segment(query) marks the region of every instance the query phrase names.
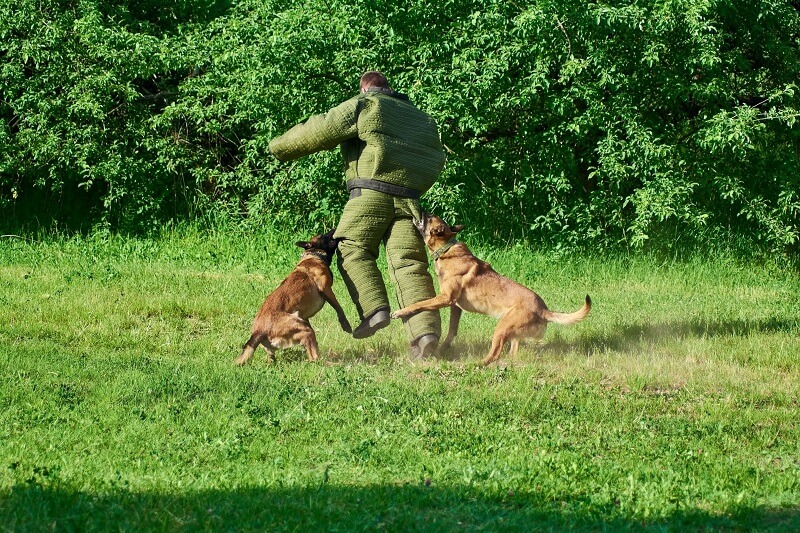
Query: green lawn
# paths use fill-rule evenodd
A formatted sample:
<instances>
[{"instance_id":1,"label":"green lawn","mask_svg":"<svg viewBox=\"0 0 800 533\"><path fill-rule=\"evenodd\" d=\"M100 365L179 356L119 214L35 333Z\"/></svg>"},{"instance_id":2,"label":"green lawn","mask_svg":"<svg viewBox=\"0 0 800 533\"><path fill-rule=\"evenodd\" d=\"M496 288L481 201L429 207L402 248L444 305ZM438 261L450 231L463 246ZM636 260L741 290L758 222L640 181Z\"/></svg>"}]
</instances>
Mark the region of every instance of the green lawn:
<instances>
[{"instance_id":1,"label":"green lawn","mask_svg":"<svg viewBox=\"0 0 800 533\"><path fill-rule=\"evenodd\" d=\"M488 350L494 319L465 313L453 351L424 364L408 361L403 330L397 322L368 340L356 341L341 331L330 306L313 318L323 361L309 365L301 349L279 352L276 364L266 365L263 351L244 369L233 366L261 300L289 273L300 254L291 237L184 231L149 240L117 237L0 238L0 530L317 530L529 530L533 529L800 530L800 276L794 272L712 256L684 262L662 262L646 258L586 258L543 255L524 249L472 248L499 271L535 289L554 310L573 311L589 293L595 306L585 322L570 327L550 326L542 346L523 346L517 357L486 368L477 365ZM354 326L356 313L336 273L335 290Z\"/></svg>"}]
</instances>

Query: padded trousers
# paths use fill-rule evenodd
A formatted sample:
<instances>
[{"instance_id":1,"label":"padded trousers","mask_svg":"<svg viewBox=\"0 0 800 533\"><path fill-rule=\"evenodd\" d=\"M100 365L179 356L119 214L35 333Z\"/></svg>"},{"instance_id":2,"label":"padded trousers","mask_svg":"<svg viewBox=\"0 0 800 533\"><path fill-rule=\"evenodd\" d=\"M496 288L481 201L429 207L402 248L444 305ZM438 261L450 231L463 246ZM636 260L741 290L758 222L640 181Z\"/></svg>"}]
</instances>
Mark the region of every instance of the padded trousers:
<instances>
[{"instance_id":1,"label":"padded trousers","mask_svg":"<svg viewBox=\"0 0 800 533\"><path fill-rule=\"evenodd\" d=\"M361 189L361 195L354 194L346 204L333 237L344 239L339 243L338 268L362 321L382 308L391 309L385 284L377 262L382 242L385 248L389 275L395 287L397 300L400 308L435 296L433 281L429 271L427 254L423 240L412 220L422 214L418 200L398 197L368 189ZM427 334L441 335L441 319L438 311L425 311L403 320L410 343Z\"/></svg>"}]
</instances>

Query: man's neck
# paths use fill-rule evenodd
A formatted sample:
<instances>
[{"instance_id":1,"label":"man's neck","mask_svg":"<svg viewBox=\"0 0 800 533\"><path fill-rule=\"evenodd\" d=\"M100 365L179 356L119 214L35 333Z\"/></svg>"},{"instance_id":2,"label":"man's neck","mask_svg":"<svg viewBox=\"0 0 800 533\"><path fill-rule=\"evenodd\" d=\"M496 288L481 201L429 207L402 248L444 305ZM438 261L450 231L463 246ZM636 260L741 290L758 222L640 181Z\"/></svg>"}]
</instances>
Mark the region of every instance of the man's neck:
<instances>
[{"instance_id":1,"label":"man's neck","mask_svg":"<svg viewBox=\"0 0 800 533\"><path fill-rule=\"evenodd\" d=\"M389 95L393 95L394 91L390 88L386 87L369 87L367 88L363 88L361 92L363 93L372 92L378 92Z\"/></svg>"}]
</instances>

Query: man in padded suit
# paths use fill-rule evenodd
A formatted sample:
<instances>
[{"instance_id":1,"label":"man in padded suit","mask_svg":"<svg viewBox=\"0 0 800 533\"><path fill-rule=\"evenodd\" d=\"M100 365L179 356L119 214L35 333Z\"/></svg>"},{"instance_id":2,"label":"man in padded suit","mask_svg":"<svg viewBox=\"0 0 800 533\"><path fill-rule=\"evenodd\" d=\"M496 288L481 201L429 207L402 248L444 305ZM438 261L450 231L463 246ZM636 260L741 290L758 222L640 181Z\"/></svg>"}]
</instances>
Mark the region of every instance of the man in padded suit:
<instances>
[{"instance_id":1,"label":"man in padded suit","mask_svg":"<svg viewBox=\"0 0 800 533\"><path fill-rule=\"evenodd\" d=\"M281 161L293 160L309 154L339 146L343 157L349 198L333 237L343 239L339 245L338 267L358 311L361 324L352 332L355 339L367 338L390 323L390 308L386 288L376 262L381 242L385 247L390 276L396 288L396 295L401 308L436 295L429 270L426 249L413 221L422 215L418 200L436 181L446 161L436 122L430 116L413 105L406 96L393 90L383 74L372 70L361 76L359 94L323 114L313 116L270 142L269 151ZM441 333L441 323L438 311L426 311L404 319L413 357L425 357L435 352Z\"/></svg>"}]
</instances>

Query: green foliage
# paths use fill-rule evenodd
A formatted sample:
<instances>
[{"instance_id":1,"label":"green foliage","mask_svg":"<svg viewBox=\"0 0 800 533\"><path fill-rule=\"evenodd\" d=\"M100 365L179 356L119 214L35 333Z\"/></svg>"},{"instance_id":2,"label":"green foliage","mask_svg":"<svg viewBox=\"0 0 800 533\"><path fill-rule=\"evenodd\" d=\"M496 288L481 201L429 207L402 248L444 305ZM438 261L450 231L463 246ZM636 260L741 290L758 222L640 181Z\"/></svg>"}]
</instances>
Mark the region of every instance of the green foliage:
<instances>
[{"instance_id":1,"label":"green foliage","mask_svg":"<svg viewBox=\"0 0 800 533\"><path fill-rule=\"evenodd\" d=\"M319 154L287 165L268 156L267 141L312 114L322 112L355 93L359 73L373 68L385 71L395 87L437 118L450 158L441 182L425 197L426 206L493 238L526 239L553 247L666 246L741 238L763 251L795 254L800 246L800 165L797 118L800 114L800 8L786 1L712 2L708 0L576 3L546 0L525 4L495 0L418 0L403 3L375 0L365 2L277 0L186 0L164 9L155 3L23 0L0 8L0 202L19 221L29 212L63 221L71 217L116 228L144 229L168 220L208 214L260 224L270 219L288 227L334 225L345 199L337 153Z\"/></svg>"},{"instance_id":2,"label":"green foliage","mask_svg":"<svg viewBox=\"0 0 800 533\"><path fill-rule=\"evenodd\" d=\"M126 17L122 7L101 13L97 3L24 0L13 5L6 3L0 16L0 53L4 59L0 83L6 131L0 180L3 207L57 219L105 222L116 227L135 228L140 224L175 215L163 204L175 191L172 183L177 177L160 164L148 141L148 121L162 106L160 93L166 77L176 77L166 43Z\"/></svg>"}]
</instances>

